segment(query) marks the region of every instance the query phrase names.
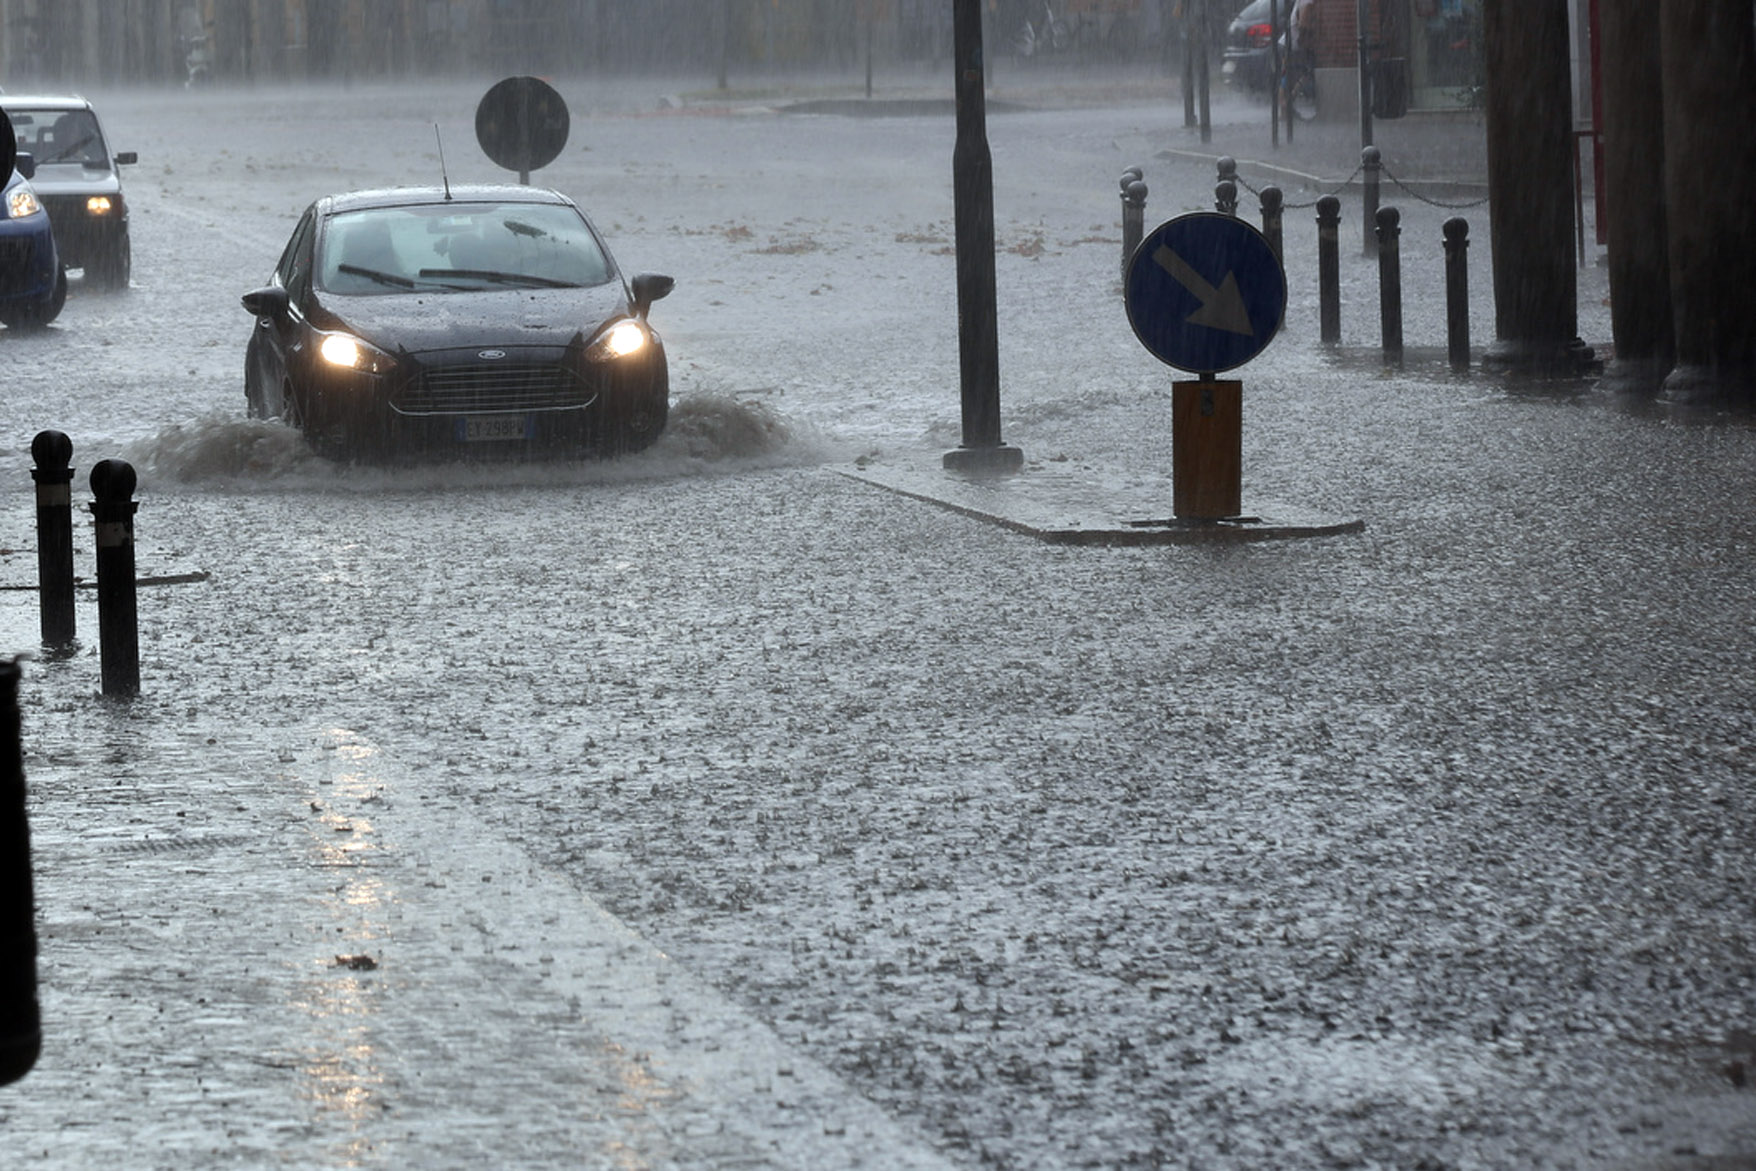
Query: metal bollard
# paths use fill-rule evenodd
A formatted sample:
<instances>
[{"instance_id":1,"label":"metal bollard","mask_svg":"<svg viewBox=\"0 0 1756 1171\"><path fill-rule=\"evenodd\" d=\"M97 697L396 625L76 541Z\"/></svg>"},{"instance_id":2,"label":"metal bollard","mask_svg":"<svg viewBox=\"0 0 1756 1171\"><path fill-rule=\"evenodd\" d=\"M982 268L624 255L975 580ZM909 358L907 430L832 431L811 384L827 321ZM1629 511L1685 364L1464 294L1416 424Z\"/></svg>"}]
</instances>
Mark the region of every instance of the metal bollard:
<instances>
[{"instance_id":1,"label":"metal bollard","mask_svg":"<svg viewBox=\"0 0 1756 1171\"><path fill-rule=\"evenodd\" d=\"M1215 185L1215 207L1218 212L1231 216L1236 216L1237 201L1237 186L1232 180L1224 180Z\"/></svg>"},{"instance_id":2,"label":"metal bollard","mask_svg":"<svg viewBox=\"0 0 1756 1171\"><path fill-rule=\"evenodd\" d=\"M1469 225L1462 217L1452 217L1443 224L1443 232L1446 263L1446 291L1448 352L1451 368L1462 373L1470 367L1470 360L1467 248Z\"/></svg>"},{"instance_id":3,"label":"metal bollard","mask_svg":"<svg viewBox=\"0 0 1756 1171\"><path fill-rule=\"evenodd\" d=\"M95 534L102 690L105 696L132 697L139 693L139 662L133 519L137 506L132 498L137 482L136 472L125 460L105 459L93 467L90 477Z\"/></svg>"},{"instance_id":4,"label":"metal bollard","mask_svg":"<svg viewBox=\"0 0 1756 1171\"><path fill-rule=\"evenodd\" d=\"M18 693L21 671L17 661L0 659L0 1084L15 1082L31 1070L41 1051L41 1028L36 969L37 943L34 928L34 897L22 756Z\"/></svg>"},{"instance_id":5,"label":"metal bollard","mask_svg":"<svg viewBox=\"0 0 1756 1171\"><path fill-rule=\"evenodd\" d=\"M1341 202L1335 195L1325 195L1317 200L1318 254L1321 341L1329 346L1340 342L1339 249L1339 223Z\"/></svg>"},{"instance_id":6,"label":"metal bollard","mask_svg":"<svg viewBox=\"0 0 1756 1171\"><path fill-rule=\"evenodd\" d=\"M1121 260L1123 281L1127 280L1129 261L1144 235L1144 212L1148 191L1147 186L1139 176L1138 169L1124 174L1121 197L1122 203L1122 255Z\"/></svg>"},{"instance_id":7,"label":"metal bollard","mask_svg":"<svg viewBox=\"0 0 1756 1171\"><path fill-rule=\"evenodd\" d=\"M1263 188L1259 195L1263 234L1270 245L1276 260L1284 265L1283 246L1283 195L1278 187L1270 185Z\"/></svg>"},{"instance_id":8,"label":"metal bollard","mask_svg":"<svg viewBox=\"0 0 1756 1171\"><path fill-rule=\"evenodd\" d=\"M1215 189L1215 206L1217 211L1229 215L1235 215L1237 204L1237 165L1233 158L1227 156L1219 159L1217 164L1218 178Z\"/></svg>"},{"instance_id":9,"label":"metal bollard","mask_svg":"<svg viewBox=\"0 0 1756 1171\"><path fill-rule=\"evenodd\" d=\"M75 588L71 508L72 444L67 434L47 429L32 439L31 453L36 465L31 473L36 485L40 619L42 643L49 648L68 648L76 639Z\"/></svg>"},{"instance_id":10,"label":"metal bollard","mask_svg":"<svg viewBox=\"0 0 1756 1171\"><path fill-rule=\"evenodd\" d=\"M1362 148L1363 196L1362 226L1363 242L1363 255L1369 258L1377 255L1378 241L1372 227L1377 221L1380 198L1381 153L1375 145Z\"/></svg>"},{"instance_id":11,"label":"metal bollard","mask_svg":"<svg viewBox=\"0 0 1756 1171\"><path fill-rule=\"evenodd\" d=\"M1403 361L1403 344L1399 238L1400 234L1400 213L1396 207L1385 207L1378 210L1376 215L1380 288L1380 313L1384 360L1387 365L1401 365Z\"/></svg>"}]
</instances>

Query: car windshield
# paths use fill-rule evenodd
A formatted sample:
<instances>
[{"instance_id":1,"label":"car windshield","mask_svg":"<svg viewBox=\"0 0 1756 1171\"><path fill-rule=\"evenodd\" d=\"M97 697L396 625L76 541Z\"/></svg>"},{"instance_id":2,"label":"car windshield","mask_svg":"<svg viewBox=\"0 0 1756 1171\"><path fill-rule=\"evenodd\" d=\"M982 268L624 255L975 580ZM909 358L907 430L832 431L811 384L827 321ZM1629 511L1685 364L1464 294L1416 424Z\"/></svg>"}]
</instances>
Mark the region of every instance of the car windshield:
<instances>
[{"instance_id":1,"label":"car windshield","mask_svg":"<svg viewBox=\"0 0 1756 1171\"><path fill-rule=\"evenodd\" d=\"M610 263L582 218L574 209L563 204L458 202L368 209L335 214L327 220L315 266L320 287L328 292L355 295L389 295L414 292L468 292L495 289L594 286L611 279Z\"/></svg>"},{"instance_id":2,"label":"car windshield","mask_svg":"<svg viewBox=\"0 0 1756 1171\"><path fill-rule=\"evenodd\" d=\"M17 150L31 152L38 167L63 165L107 167L109 163L104 142L95 117L89 110L81 108L68 110L7 110L17 138Z\"/></svg>"}]
</instances>

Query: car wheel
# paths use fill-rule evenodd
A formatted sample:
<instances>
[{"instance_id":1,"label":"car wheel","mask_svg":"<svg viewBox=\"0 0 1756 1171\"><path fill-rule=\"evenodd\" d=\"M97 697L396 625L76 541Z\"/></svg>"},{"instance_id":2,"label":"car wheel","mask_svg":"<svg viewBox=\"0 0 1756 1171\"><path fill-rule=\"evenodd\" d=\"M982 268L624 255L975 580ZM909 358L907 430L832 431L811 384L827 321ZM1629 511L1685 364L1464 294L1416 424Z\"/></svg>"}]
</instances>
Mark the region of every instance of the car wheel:
<instances>
[{"instance_id":1,"label":"car wheel","mask_svg":"<svg viewBox=\"0 0 1756 1171\"><path fill-rule=\"evenodd\" d=\"M109 290L127 289L131 278L131 249L128 236L124 233L111 248L95 257L87 272L94 286Z\"/></svg>"},{"instance_id":2,"label":"car wheel","mask_svg":"<svg viewBox=\"0 0 1756 1171\"><path fill-rule=\"evenodd\" d=\"M48 296L35 302L13 303L0 308L0 322L13 329L35 329L45 327L57 317L64 305L67 293L67 280L65 268L58 272L54 288Z\"/></svg>"},{"instance_id":3,"label":"car wheel","mask_svg":"<svg viewBox=\"0 0 1756 1171\"><path fill-rule=\"evenodd\" d=\"M668 395L652 395L606 413L604 434L606 454L615 455L633 454L651 446L663 432L668 419Z\"/></svg>"}]
</instances>

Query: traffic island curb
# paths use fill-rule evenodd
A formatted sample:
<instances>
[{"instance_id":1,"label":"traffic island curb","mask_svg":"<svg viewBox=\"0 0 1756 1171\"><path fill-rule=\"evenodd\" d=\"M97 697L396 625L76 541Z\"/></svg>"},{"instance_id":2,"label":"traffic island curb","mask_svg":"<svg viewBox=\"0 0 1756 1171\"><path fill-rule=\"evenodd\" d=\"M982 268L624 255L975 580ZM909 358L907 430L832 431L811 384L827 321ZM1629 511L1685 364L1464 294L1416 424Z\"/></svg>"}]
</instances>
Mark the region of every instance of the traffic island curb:
<instances>
[{"instance_id":1,"label":"traffic island curb","mask_svg":"<svg viewBox=\"0 0 1756 1171\"><path fill-rule=\"evenodd\" d=\"M1365 521L1259 500L1237 516L1210 520L1169 516L1173 490L1169 478L1108 479L1086 467L1029 463L1011 475L962 475L935 467L895 466L868 463L839 471L843 476L1054 544L1108 546L1129 546L1247 542L1332 536L1363 532Z\"/></svg>"}]
</instances>

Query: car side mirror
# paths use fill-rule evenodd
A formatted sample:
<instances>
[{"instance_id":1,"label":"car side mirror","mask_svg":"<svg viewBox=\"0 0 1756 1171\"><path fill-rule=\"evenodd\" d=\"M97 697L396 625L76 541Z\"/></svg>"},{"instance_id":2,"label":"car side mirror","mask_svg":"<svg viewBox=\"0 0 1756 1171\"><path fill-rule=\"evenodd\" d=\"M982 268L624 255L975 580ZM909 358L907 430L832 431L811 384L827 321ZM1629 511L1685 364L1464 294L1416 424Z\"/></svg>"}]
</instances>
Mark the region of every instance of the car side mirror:
<instances>
[{"instance_id":1,"label":"car side mirror","mask_svg":"<svg viewBox=\"0 0 1756 1171\"><path fill-rule=\"evenodd\" d=\"M137 152L132 151L118 152L114 157L114 163L117 165L132 165L138 163L138 157Z\"/></svg>"},{"instance_id":2,"label":"car side mirror","mask_svg":"<svg viewBox=\"0 0 1756 1171\"><path fill-rule=\"evenodd\" d=\"M632 283L634 305L637 315L643 319L648 315L652 303L669 295L675 286L675 280L670 276L652 273L641 273L634 277Z\"/></svg>"},{"instance_id":3,"label":"car side mirror","mask_svg":"<svg viewBox=\"0 0 1756 1171\"><path fill-rule=\"evenodd\" d=\"M27 152L18 152L15 157L14 170L22 177L27 180L33 179L35 172L35 165L34 156Z\"/></svg>"},{"instance_id":4,"label":"car side mirror","mask_svg":"<svg viewBox=\"0 0 1756 1171\"><path fill-rule=\"evenodd\" d=\"M241 298L242 306L253 315L260 318L271 318L281 316L287 312L289 305L289 298L286 289L280 286L267 286L244 294Z\"/></svg>"}]
</instances>

